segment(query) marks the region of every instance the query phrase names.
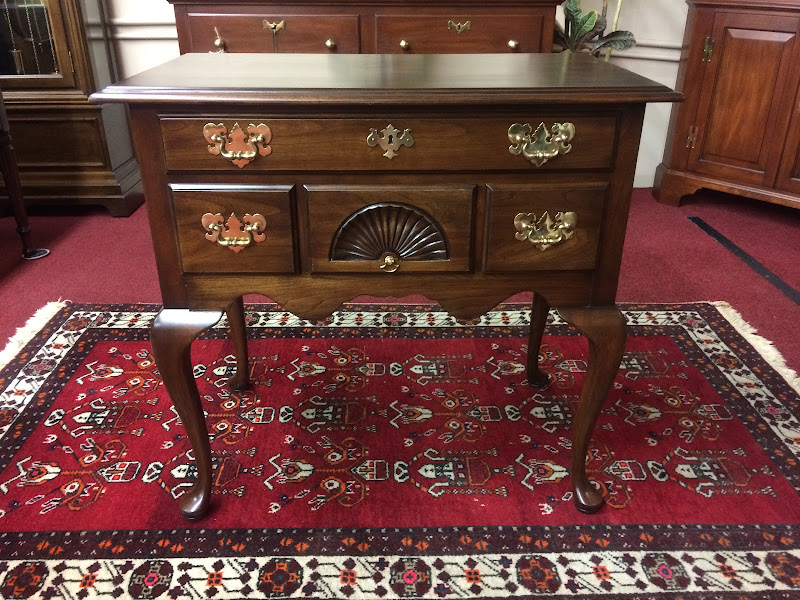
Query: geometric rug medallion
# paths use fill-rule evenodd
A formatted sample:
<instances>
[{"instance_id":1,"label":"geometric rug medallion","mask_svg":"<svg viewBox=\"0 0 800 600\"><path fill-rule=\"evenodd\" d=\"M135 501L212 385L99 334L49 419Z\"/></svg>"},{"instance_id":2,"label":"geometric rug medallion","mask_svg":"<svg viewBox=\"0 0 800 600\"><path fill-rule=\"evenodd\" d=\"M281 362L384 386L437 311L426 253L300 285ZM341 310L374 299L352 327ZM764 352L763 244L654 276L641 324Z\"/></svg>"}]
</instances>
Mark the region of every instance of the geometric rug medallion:
<instances>
[{"instance_id":1,"label":"geometric rug medallion","mask_svg":"<svg viewBox=\"0 0 800 600\"><path fill-rule=\"evenodd\" d=\"M621 305L628 322L627 350L594 432L587 464L588 475L604 492L606 503L598 514L582 515L573 505L569 474L572 419L586 371L587 341L551 311L538 361L551 380L545 390L528 386L525 376L529 305L504 304L471 323L459 323L435 305L347 304L321 324L302 321L272 304L246 305L252 389L234 393L226 384L236 365L224 320L193 343L192 362L212 441L213 469L212 506L205 519L190 524L180 516L176 501L196 479L191 448L151 356L148 330L159 306L67 304L0 373L0 598L488 598L557 596L587 598L800 598L800 400L798 393L710 302L674 305Z\"/></svg>"}]
</instances>

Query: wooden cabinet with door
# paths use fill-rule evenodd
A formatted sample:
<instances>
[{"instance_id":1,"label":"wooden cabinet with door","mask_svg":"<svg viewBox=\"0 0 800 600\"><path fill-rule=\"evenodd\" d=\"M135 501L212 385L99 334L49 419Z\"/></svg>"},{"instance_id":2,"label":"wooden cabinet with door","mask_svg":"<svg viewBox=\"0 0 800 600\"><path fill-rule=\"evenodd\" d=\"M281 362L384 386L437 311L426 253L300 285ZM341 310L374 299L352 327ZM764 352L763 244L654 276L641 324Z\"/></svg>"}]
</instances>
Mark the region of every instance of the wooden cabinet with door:
<instances>
[{"instance_id":1,"label":"wooden cabinet with door","mask_svg":"<svg viewBox=\"0 0 800 600\"><path fill-rule=\"evenodd\" d=\"M174 7L181 53L196 52L389 53L420 53L551 52L556 8L563 0L497 0L489 4L473 0L464 0L432 3L428 0L406 0L402 2L352 0L341 2L326 0L305 0L293 3L258 0L227 0L210 2L206 0L168 0Z\"/></svg>"},{"instance_id":2,"label":"wooden cabinet with door","mask_svg":"<svg viewBox=\"0 0 800 600\"><path fill-rule=\"evenodd\" d=\"M133 153L125 110L118 106L101 107L89 102L88 96L97 88L114 81L114 66L111 47L102 31L87 36L85 14L93 14L92 20L101 22L102 1L98 0L10 0L0 5L0 79L17 157L26 203L55 205L88 204L104 205L115 216L129 215L142 201L138 165Z\"/></svg>"},{"instance_id":3,"label":"wooden cabinet with door","mask_svg":"<svg viewBox=\"0 0 800 600\"><path fill-rule=\"evenodd\" d=\"M800 0L688 0L690 6L677 87L686 97L685 103L674 106L664 161L657 169L654 193L661 202L679 206L682 197L704 187L784 205L800 207L800 38Z\"/></svg>"}]
</instances>

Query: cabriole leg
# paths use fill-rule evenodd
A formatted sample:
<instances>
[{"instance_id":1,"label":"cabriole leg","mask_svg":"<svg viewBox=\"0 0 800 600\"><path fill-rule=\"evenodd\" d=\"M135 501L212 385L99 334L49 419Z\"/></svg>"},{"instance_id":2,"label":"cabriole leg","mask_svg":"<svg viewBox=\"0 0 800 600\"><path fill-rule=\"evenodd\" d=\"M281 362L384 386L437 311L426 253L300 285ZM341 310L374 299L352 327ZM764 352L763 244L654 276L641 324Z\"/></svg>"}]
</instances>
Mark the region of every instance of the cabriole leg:
<instances>
[{"instance_id":1,"label":"cabriole leg","mask_svg":"<svg viewBox=\"0 0 800 600\"><path fill-rule=\"evenodd\" d=\"M243 390L249 388L250 384L246 327L244 305L241 295L229 306L226 312L232 339L234 344L236 360L236 374L229 379L228 383L231 388L235 390Z\"/></svg>"},{"instance_id":2,"label":"cabriole leg","mask_svg":"<svg viewBox=\"0 0 800 600\"><path fill-rule=\"evenodd\" d=\"M624 351L627 330L625 319L621 312L614 306L559 309L561 316L575 327L589 340L589 353L586 375L573 425L573 443L571 457L571 474L575 505L579 511L586 513L594 513L602 506L603 498L602 493L593 487L586 475L586 454L597 417L618 370Z\"/></svg>"},{"instance_id":3,"label":"cabriole leg","mask_svg":"<svg viewBox=\"0 0 800 600\"><path fill-rule=\"evenodd\" d=\"M542 388L546 387L549 383L549 377L539 368L538 361L538 357L542 339L550 306L546 300L539 294L535 292L531 312L531 320L529 332L527 367L527 377L529 384L535 387Z\"/></svg>"},{"instance_id":4,"label":"cabriole leg","mask_svg":"<svg viewBox=\"0 0 800 600\"><path fill-rule=\"evenodd\" d=\"M187 432L196 463L197 479L193 487L179 499L180 510L186 519L195 520L203 516L208 509L210 502L212 475L211 455L208 432L199 394L193 375L191 360L191 344L203 330L215 324L222 316L221 311L193 311L186 309L165 309L157 316L151 328L151 343L154 357L168 393Z\"/></svg>"}]
</instances>

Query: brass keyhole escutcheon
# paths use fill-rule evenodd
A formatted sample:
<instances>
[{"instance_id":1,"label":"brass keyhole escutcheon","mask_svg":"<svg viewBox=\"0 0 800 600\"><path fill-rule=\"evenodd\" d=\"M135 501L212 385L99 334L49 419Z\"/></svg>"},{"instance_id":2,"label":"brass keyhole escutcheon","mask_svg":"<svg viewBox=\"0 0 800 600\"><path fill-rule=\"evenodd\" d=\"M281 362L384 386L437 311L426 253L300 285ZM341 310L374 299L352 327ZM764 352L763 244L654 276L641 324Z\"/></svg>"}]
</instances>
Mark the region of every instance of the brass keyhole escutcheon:
<instances>
[{"instance_id":1,"label":"brass keyhole escutcheon","mask_svg":"<svg viewBox=\"0 0 800 600\"><path fill-rule=\"evenodd\" d=\"M404 146L409 147L413 146L414 140L410 130L406 129L402 131L390 124L379 133L375 128L370 129L369 135L367 137L367 142L370 147L380 146L385 151L384 156L390 159L397 155L399 148Z\"/></svg>"}]
</instances>

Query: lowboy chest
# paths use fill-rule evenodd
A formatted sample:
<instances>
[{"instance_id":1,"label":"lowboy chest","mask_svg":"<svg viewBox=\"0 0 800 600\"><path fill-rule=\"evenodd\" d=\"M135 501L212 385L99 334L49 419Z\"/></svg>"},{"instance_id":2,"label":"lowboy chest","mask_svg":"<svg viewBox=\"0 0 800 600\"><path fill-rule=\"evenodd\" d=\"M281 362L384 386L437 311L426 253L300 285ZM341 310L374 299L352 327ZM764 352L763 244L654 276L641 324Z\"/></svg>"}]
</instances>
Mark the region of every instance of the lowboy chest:
<instances>
[{"instance_id":1,"label":"lowboy chest","mask_svg":"<svg viewBox=\"0 0 800 600\"><path fill-rule=\"evenodd\" d=\"M189 434L198 468L197 484L179 500L186 518L200 518L210 505L211 461L208 434L189 359L190 343L227 310L237 354L237 373L229 383L235 388L248 385L242 294L262 293L303 318L319 320L356 295L399 296L421 292L459 318L476 318L516 292L534 290L527 377L532 385L548 385L536 363L547 311L551 305L590 339L588 369L573 427L572 478L577 508L590 513L600 507L603 498L586 477L585 456L596 417L620 363L625 341L625 322L614 302L645 103L679 100L679 93L587 55L555 54L418 55L189 54L97 93L94 101L128 103L143 180L164 305L150 335L162 378Z\"/></svg>"}]
</instances>

